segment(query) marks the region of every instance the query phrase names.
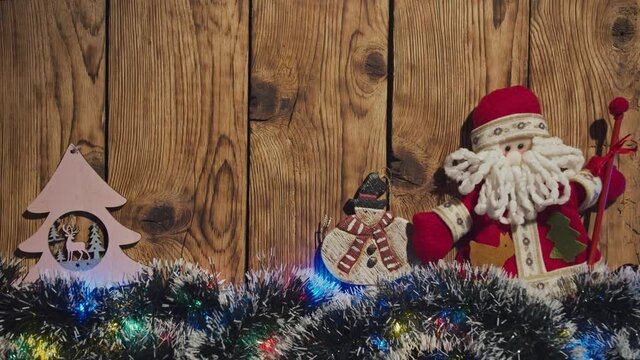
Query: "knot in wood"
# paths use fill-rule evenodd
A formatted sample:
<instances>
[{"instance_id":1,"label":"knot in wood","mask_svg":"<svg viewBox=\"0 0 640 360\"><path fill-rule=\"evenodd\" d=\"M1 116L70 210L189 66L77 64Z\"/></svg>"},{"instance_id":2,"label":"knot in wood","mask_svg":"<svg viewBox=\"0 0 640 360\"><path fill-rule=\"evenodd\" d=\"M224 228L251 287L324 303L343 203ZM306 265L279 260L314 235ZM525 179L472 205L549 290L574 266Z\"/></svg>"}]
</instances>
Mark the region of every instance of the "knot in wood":
<instances>
[{"instance_id":1,"label":"knot in wood","mask_svg":"<svg viewBox=\"0 0 640 360\"><path fill-rule=\"evenodd\" d=\"M142 218L142 227L145 232L151 235L158 235L166 233L176 225L176 213L175 208L167 204L158 204L150 207L146 210Z\"/></svg>"},{"instance_id":2,"label":"knot in wood","mask_svg":"<svg viewBox=\"0 0 640 360\"><path fill-rule=\"evenodd\" d=\"M367 55L364 62L364 71L371 80L377 80L382 78L387 75L387 67L384 55L377 51L375 51L368 54Z\"/></svg>"},{"instance_id":3,"label":"knot in wood","mask_svg":"<svg viewBox=\"0 0 640 360\"><path fill-rule=\"evenodd\" d=\"M632 21L627 17L618 17L614 22L611 29L611 35L613 39L615 45L619 47L624 46L630 42L631 42L635 35L635 27Z\"/></svg>"},{"instance_id":4,"label":"knot in wood","mask_svg":"<svg viewBox=\"0 0 640 360\"><path fill-rule=\"evenodd\" d=\"M260 120L262 121L267 120L275 116L278 111L278 89L274 84L258 79L252 79L251 84L249 104L249 112L251 120Z\"/></svg>"},{"instance_id":5,"label":"knot in wood","mask_svg":"<svg viewBox=\"0 0 640 360\"><path fill-rule=\"evenodd\" d=\"M418 156L420 149L407 147L401 144L397 144L392 155L394 159L391 163L391 173L392 171L391 182L392 186L406 190L415 189L421 187L427 182L428 182L426 165Z\"/></svg>"}]
</instances>

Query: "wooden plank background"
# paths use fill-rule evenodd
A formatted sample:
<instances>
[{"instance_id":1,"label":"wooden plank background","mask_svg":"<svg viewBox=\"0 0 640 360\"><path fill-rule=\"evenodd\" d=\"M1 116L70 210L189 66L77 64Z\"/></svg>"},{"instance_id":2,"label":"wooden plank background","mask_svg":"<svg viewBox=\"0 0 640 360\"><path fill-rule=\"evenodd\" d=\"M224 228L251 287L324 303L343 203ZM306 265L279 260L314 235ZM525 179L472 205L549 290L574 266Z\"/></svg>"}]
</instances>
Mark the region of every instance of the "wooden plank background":
<instances>
[{"instance_id":1,"label":"wooden plank background","mask_svg":"<svg viewBox=\"0 0 640 360\"><path fill-rule=\"evenodd\" d=\"M344 201L351 197L369 170L384 169L386 160L387 43L389 16L388 0L322 1L295 2L295 7L290 0L255 0L253 4L250 125L251 133L250 142L249 265L256 268L259 257L273 255L272 262L291 264L309 264L316 247L314 235L317 225L325 214L338 220Z\"/></svg>"},{"instance_id":2,"label":"wooden plank background","mask_svg":"<svg viewBox=\"0 0 640 360\"><path fill-rule=\"evenodd\" d=\"M119 219L125 225L144 235L142 241L128 252L133 258L148 260L154 258L172 259L184 258L207 266L210 258L229 280L242 279L246 254L247 150L248 130L247 119L248 97L248 1L182 1L112 1L110 6L109 41L109 156L109 183L131 201L121 210Z\"/></svg>"},{"instance_id":3,"label":"wooden plank background","mask_svg":"<svg viewBox=\"0 0 640 360\"><path fill-rule=\"evenodd\" d=\"M13 254L17 244L32 234L42 221L25 218L23 212L49 179L69 141L78 144L93 167L130 201L115 214L122 223L144 235L140 243L127 251L137 260L184 258L207 266L211 260L227 279L238 281L246 269L259 267L265 260L289 266L311 266L316 246L314 232L325 214L338 220L343 205L369 171L386 171L392 179L391 207L398 215L408 218L439 203L453 192L443 180L441 165L446 154L468 143L468 116L481 97L493 89L515 84L529 85L538 94L553 133L590 155L606 150L606 128L611 125L606 106L613 96L628 96L632 105L622 132L640 134L640 0L487 0L483 1L449 0L274 0L166 0L161 2L105 0L12 0L0 2L0 174L0 252ZM610 267L640 262L640 167L638 156L620 158L617 164L627 177L628 189L623 199L608 211L602 247Z\"/></svg>"}]
</instances>

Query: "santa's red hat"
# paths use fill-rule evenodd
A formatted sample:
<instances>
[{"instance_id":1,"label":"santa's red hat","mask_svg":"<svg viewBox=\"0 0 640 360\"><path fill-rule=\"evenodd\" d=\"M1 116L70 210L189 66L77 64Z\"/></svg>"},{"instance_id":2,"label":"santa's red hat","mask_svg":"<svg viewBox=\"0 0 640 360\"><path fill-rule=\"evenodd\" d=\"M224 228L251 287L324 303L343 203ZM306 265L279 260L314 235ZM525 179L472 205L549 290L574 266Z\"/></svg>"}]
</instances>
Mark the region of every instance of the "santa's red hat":
<instances>
[{"instance_id":1,"label":"santa's red hat","mask_svg":"<svg viewBox=\"0 0 640 360\"><path fill-rule=\"evenodd\" d=\"M472 146L475 152L480 151L504 141L524 137L549 137L547 125L541 114L540 105L537 97L531 90L522 86L514 86L493 91L482 98L473 113L473 129L471 133Z\"/></svg>"}]
</instances>

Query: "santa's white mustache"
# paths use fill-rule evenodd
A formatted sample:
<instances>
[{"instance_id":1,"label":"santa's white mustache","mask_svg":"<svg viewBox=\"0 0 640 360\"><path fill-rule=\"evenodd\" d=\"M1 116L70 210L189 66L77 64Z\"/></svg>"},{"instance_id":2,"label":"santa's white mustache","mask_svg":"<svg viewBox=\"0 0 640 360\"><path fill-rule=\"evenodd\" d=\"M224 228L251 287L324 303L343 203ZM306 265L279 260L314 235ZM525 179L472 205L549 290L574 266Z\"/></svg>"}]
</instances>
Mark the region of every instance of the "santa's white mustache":
<instances>
[{"instance_id":1,"label":"santa's white mustache","mask_svg":"<svg viewBox=\"0 0 640 360\"><path fill-rule=\"evenodd\" d=\"M505 155L498 146L476 153L461 148L448 156L445 162L445 173L451 178L459 183L459 191L464 195L469 193L481 183L478 201L474 210L479 215L486 215L505 224L521 224L536 217L537 213L552 205L565 203L570 196L569 177L581 170L584 159L579 150L565 145L557 138L534 139L532 148L522 154L515 151Z\"/></svg>"},{"instance_id":2,"label":"santa's white mustache","mask_svg":"<svg viewBox=\"0 0 640 360\"><path fill-rule=\"evenodd\" d=\"M513 166L517 166L521 165L522 161L522 154L519 152L515 151L507 154L507 161L509 165Z\"/></svg>"}]
</instances>

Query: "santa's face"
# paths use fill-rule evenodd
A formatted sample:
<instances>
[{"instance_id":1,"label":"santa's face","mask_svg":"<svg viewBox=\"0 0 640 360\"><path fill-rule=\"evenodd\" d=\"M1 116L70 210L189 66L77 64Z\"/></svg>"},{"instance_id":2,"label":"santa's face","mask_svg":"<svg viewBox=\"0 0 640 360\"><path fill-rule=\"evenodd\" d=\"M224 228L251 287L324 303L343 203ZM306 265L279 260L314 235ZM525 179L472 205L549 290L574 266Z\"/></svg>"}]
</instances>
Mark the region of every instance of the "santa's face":
<instances>
[{"instance_id":1,"label":"santa's face","mask_svg":"<svg viewBox=\"0 0 640 360\"><path fill-rule=\"evenodd\" d=\"M382 218L385 213L385 209L378 209L359 207L355 207L355 216L361 221L367 225L370 226L377 224Z\"/></svg>"},{"instance_id":2,"label":"santa's face","mask_svg":"<svg viewBox=\"0 0 640 360\"><path fill-rule=\"evenodd\" d=\"M527 151L530 150L533 144L533 138L529 137L518 138L513 140L502 142L498 145L502 148L505 155L506 156L511 153L517 153L523 154Z\"/></svg>"},{"instance_id":3,"label":"santa's face","mask_svg":"<svg viewBox=\"0 0 640 360\"><path fill-rule=\"evenodd\" d=\"M521 224L528 220L534 220L539 212L551 205L562 204L567 201L570 195L569 178L581 169L584 159L580 150L563 144L559 138L529 137L521 137L508 140L474 153L466 149L460 149L448 156L445 163L445 171L449 177L459 182L459 191L463 194L469 194L476 186L480 186L478 201L474 211L479 215L486 215L505 224Z\"/></svg>"},{"instance_id":4,"label":"santa's face","mask_svg":"<svg viewBox=\"0 0 640 360\"><path fill-rule=\"evenodd\" d=\"M524 153L531 149L532 145L532 138L523 137L508 141L503 142L498 145L503 151L503 153L508 160L511 165L520 165L522 156Z\"/></svg>"}]
</instances>

